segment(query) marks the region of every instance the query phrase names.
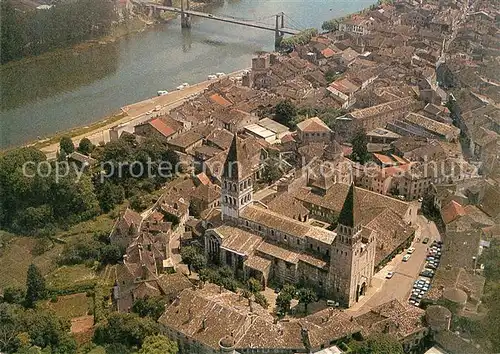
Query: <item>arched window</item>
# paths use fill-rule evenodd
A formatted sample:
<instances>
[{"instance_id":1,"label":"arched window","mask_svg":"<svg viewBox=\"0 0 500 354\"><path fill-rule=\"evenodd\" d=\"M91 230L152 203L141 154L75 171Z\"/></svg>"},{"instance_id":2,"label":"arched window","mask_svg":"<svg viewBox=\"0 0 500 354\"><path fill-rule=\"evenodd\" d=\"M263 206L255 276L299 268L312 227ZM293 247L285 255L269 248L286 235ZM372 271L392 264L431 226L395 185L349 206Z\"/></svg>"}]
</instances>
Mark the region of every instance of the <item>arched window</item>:
<instances>
[{"instance_id":1,"label":"arched window","mask_svg":"<svg viewBox=\"0 0 500 354\"><path fill-rule=\"evenodd\" d=\"M224 196L224 202L227 203L228 203L228 197L226 196Z\"/></svg>"}]
</instances>

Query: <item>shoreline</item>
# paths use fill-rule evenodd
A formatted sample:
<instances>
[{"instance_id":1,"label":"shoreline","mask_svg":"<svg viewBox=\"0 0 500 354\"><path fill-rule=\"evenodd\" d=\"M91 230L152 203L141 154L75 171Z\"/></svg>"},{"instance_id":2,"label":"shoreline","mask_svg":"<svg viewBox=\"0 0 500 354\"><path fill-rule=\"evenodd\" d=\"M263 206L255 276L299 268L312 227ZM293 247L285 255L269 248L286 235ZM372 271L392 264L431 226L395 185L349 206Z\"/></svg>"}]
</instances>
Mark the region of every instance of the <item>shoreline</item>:
<instances>
[{"instance_id":1,"label":"shoreline","mask_svg":"<svg viewBox=\"0 0 500 354\"><path fill-rule=\"evenodd\" d=\"M60 139L64 136L70 136L74 144L78 144L81 139L88 138L96 145L109 142L110 138L109 132L112 128L129 129L136 125L153 118L153 114L168 114L169 111L181 105L192 96L200 94L208 88L211 84L228 77L232 77L240 75L249 68L245 68L227 74L221 78L211 80L207 80L196 83L182 90L175 90L166 95L153 97L121 107L120 111L105 117L89 125L76 127L70 130L63 131L56 133L45 139L22 144L8 149L2 150L2 154L18 148L27 147L34 147L40 150L50 159L55 158L57 154ZM161 106L161 111L151 114L150 111L159 106Z\"/></svg>"},{"instance_id":2,"label":"shoreline","mask_svg":"<svg viewBox=\"0 0 500 354\"><path fill-rule=\"evenodd\" d=\"M98 118L95 122L82 126L76 126L67 130L57 131L42 139L34 140L0 149L0 154L24 147L34 147L49 155L55 155L53 147L59 144L59 140L64 136L68 136L72 138L76 145L81 138L95 136L97 134L104 134L104 130L108 132L112 128L128 125L141 118L146 113L130 116L127 112L127 108L144 105L150 105L162 98L164 99L180 92L185 93L180 95L181 97L164 105L173 109L175 104L181 104L190 96L194 94L198 94L206 89L210 84L218 80L207 80L196 83L184 90L178 91L171 91L168 95L160 96L156 96L121 107L120 110L110 115ZM179 16L175 16L161 21L147 21L136 15L136 20L141 21L143 24L140 29L124 32L124 34L108 36L98 39L89 40L75 45L70 48L59 48L38 56L23 58L19 60L4 64L0 68L10 65L19 65L34 60L46 60L58 55L62 55L66 51L79 51L88 50L97 45L108 45L128 36L142 32L150 27L163 23L167 23ZM234 76L249 68L245 68L225 75L225 77ZM367 8L361 10L342 17L346 18L356 14L367 10ZM202 8L210 4L202 3L195 3L197 8ZM148 106L152 109L156 106ZM328 30L321 33L328 33ZM192 90L198 88L195 92ZM106 142L104 138L102 140Z\"/></svg>"}]
</instances>

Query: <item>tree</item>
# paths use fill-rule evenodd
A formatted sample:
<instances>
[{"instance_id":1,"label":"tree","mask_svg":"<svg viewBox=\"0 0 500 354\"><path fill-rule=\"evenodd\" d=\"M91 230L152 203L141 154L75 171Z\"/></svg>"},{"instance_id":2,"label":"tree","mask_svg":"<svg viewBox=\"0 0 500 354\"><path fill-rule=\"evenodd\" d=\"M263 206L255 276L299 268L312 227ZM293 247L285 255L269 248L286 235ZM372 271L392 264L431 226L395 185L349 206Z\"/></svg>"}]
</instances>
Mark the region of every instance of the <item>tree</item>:
<instances>
[{"instance_id":1,"label":"tree","mask_svg":"<svg viewBox=\"0 0 500 354\"><path fill-rule=\"evenodd\" d=\"M107 245L103 245L100 249L100 260L102 264L115 264L120 261L123 257L123 253L121 249L118 245L113 244L109 244Z\"/></svg>"},{"instance_id":2,"label":"tree","mask_svg":"<svg viewBox=\"0 0 500 354\"><path fill-rule=\"evenodd\" d=\"M95 147L93 143L87 138L84 138L80 140L79 145L77 150L81 153L88 156L93 151Z\"/></svg>"},{"instance_id":3,"label":"tree","mask_svg":"<svg viewBox=\"0 0 500 354\"><path fill-rule=\"evenodd\" d=\"M204 268L206 266L207 262L205 256L199 253L196 253L192 259L191 261L191 265L193 269L197 272L198 272Z\"/></svg>"},{"instance_id":4,"label":"tree","mask_svg":"<svg viewBox=\"0 0 500 354\"><path fill-rule=\"evenodd\" d=\"M45 298L46 295L45 280L42 275L38 268L34 264L30 264L27 272L26 287L27 288L26 292L25 303L27 307L34 307L36 301Z\"/></svg>"},{"instance_id":5,"label":"tree","mask_svg":"<svg viewBox=\"0 0 500 354\"><path fill-rule=\"evenodd\" d=\"M355 161L364 164L369 159L369 155L367 147L367 138L366 133L362 128L356 131L351 143L352 143L352 151L351 158Z\"/></svg>"},{"instance_id":6,"label":"tree","mask_svg":"<svg viewBox=\"0 0 500 354\"><path fill-rule=\"evenodd\" d=\"M280 123L287 126L291 126L293 121L297 114L297 111L295 106L289 99L281 101L276 105L275 110L275 119Z\"/></svg>"},{"instance_id":7,"label":"tree","mask_svg":"<svg viewBox=\"0 0 500 354\"><path fill-rule=\"evenodd\" d=\"M139 354L175 354L179 351L176 343L170 340L166 337L162 335L155 335L146 337L143 344L141 350L140 348Z\"/></svg>"},{"instance_id":8,"label":"tree","mask_svg":"<svg viewBox=\"0 0 500 354\"><path fill-rule=\"evenodd\" d=\"M144 317L148 316L157 321L160 316L162 315L165 310L166 300L160 297L143 297L145 298L140 298L135 301L132 307L132 312L137 313L140 317Z\"/></svg>"},{"instance_id":9,"label":"tree","mask_svg":"<svg viewBox=\"0 0 500 354\"><path fill-rule=\"evenodd\" d=\"M333 31L338 30L339 23L338 19L331 19L333 20L324 21L322 25L322 29L325 31Z\"/></svg>"},{"instance_id":10,"label":"tree","mask_svg":"<svg viewBox=\"0 0 500 354\"><path fill-rule=\"evenodd\" d=\"M67 136L65 136L61 138L60 143L60 150L61 152L65 152L66 154L70 154L75 151L74 145L72 140L71 137Z\"/></svg>"},{"instance_id":11,"label":"tree","mask_svg":"<svg viewBox=\"0 0 500 354\"><path fill-rule=\"evenodd\" d=\"M274 182L276 181L283 176L283 172L280 167L279 161L277 161L274 159L268 159L265 164L264 168L262 172L262 178L265 182L269 184Z\"/></svg>"},{"instance_id":12,"label":"tree","mask_svg":"<svg viewBox=\"0 0 500 354\"><path fill-rule=\"evenodd\" d=\"M262 291L262 285L260 281L252 277L248 279L247 283L247 287L249 291L253 294L256 294Z\"/></svg>"},{"instance_id":13,"label":"tree","mask_svg":"<svg viewBox=\"0 0 500 354\"><path fill-rule=\"evenodd\" d=\"M312 289L308 288L303 288L298 291L298 295L299 303L302 303L304 306L304 311L306 315L307 313L307 308L310 303L316 300L317 296L315 292Z\"/></svg>"},{"instance_id":14,"label":"tree","mask_svg":"<svg viewBox=\"0 0 500 354\"><path fill-rule=\"evenodd\" d=\"M380 333L376 333L371 335L364 341L355 345L354 344L353 352L360 354L404 354L403 348L401 344L394 336L388 334Z\"/></svg>"},{"instance_id":15,"label":"tree","mask_svg":"<svg viewBox=\"0 0 500 354\"><path fill-rule=\"evenodd\" d=\"M241 296L247 299L248 299L250 305L252 294L252 292L246 289L243 289L241 292Z\"/></svg>"},{"instance_id":16,"label":"tree","mask_svg":"<svg viewBox=\"0 0 500 354\"><path fill-rule=\"evenodd\" d=\"M22 288L14 287L8 287L4 288L3 301L12 304L22 304L25 298L25 293L23 289Z\"/></svg>"},{"instance_id":17,"label":"tree","mask_svg":"<svg viewBox=\"0 0 500 354\"><path fill-rule=\"evenodd\" d=\"M104 181L104 183L98 185L97 196L98 201L99 199L99 204L103 212L107 213L111 211L115 206L122 203L125 198L125 191L121 185L113 183L109 181Z\"/></svg>"},{"instance_id":18,"label":"tree","mask_svg":"<svg viewBox=\"0 0 500 354\"><path fill-rule=\"evenodd\" d=\"M261 293L255 293L254 296L255 302L263 307L267 309L269 307L269 303L266 297Z\"/></svg>"},{"instance_id":19,"label":"tree","mask_svg":"<svg viewBox=\"0 0 500 354\"><path fill-rule=\"evenodd\" d=\"M159 328L156 322L152 319L148 317L141 318L137 314L131 313L113 313L108 316L107 322L98 325L94 334L94 342L101 345L119 343L129 348L136 347L141 347L146 337L153 335L158 334Z\"/></svg>"},{"instance_id":20,"label":"tree","mask_svg":"<svg viewBox=\"0 0 500 354\"><path fill-rule=\"evenodd\" d=\"M293 298L291 294L287 292L282 292L277 296L276 301L276 305L279 310L284 314L288 313L290 309L291 302Z\"/></svg>"},{"instance_id":21,"label":"tree","mask_svg":"<svg viewBox=\"0 0 500 354\"><path fill-rule=\"evenodd\" d=\"M194 259L195 257L198 253L195 248L191 246L181 248L181 256L182 262L188 266L189 274L190 275L191 275Z\"/></svg>"}]
</instances>

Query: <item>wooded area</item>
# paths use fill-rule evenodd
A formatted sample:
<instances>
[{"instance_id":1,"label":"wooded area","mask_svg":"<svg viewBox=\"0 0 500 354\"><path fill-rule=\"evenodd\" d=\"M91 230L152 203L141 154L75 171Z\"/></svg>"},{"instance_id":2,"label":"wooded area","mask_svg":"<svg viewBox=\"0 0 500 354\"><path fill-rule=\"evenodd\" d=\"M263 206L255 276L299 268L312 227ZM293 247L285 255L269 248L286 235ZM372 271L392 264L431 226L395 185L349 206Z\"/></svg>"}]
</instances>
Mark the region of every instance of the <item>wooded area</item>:
<instances>
[{"instance_id":1,"label":"wooded area","mask_svg":"<svg viewBox=\"0 0 500 354\"><path fill-rule=\"evenodd\" d=\"M28 56L37 55L55 48L69 46L87 40L101 37L108 34L111 28L112 22L115 18L114 2L110 0L79 0L72 2L55 3L50 9L23 11L16 10L11 1L1 1L2 20L1 25L1 64Z\"/></svg>"}]
</instances>

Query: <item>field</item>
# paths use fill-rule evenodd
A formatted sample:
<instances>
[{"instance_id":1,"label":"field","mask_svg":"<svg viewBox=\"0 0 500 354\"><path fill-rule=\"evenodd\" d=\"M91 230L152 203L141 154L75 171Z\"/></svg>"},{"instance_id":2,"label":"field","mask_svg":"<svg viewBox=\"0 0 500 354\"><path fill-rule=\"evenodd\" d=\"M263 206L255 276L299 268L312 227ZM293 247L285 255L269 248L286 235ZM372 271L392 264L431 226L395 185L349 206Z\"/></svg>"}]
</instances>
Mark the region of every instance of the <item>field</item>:
<instances>
[{"instance_id":1,"label":"field","mask_svg":"<svg viewBox=\"0 0 500 354\"><path fill-rule=\"evenodd\" d=\"M56 266L54 261L64 246L58 244L48 251L38 256L33 256L32 251L38 241L34 238L24 237L15 237L6 244L2 249L0 257L0 289L11 286L25 287L25 282L27 270L30 264L33 263L38 266L44 275L55 269Z\"/></svg>"},{"instance_id":2,"label":"field","mask_svg":"<svg viewBox=\"0 0 500 354\"><path fill-rule=\"evenodd\" d=\"M89 268L84 265L75 265L73 266L64 266L60 267L49 273L46 277L46 287L49 289L57 289L61 290L66 289L70 289L79 286L92 285L96 282L98 278L96 274L93 270Z\"/></svg>"},{"instance_id":3,"label":"field","mask_svg":"<svg viewBox=\"0 0 500 354\"><path fill-rule=\"evenodd\" d=\"M93 220L87 221L73 226L66 231L60 231L55 235L55 239L59 239L62 242L54 242L49 250L39 255L34 250L39 242L36 238L30 237L17 236L1 231L0 232L0 291L8 286L25 287L26 272L31 263L35 264L47 278L48 286L50 281L55 286L68 287L70 282L75 282L88 281L91 277L90 269L83 267L65 267L71 269L57 269L56 259L64 247L63 243L82 236L90 236L97 232L110 232L114 222L108 215L102 215ZM53 275L49 273L56 271ZM95 273L92 277L95 278Z\"/></svg>"},{"instance_id":4,"label":"field","mask_svg":"<svg viewBox=\"0 0 500 354\"><path fill-rule=\"evenodd\" d=\"M92 308L93 306L91 297L87 297L85 293L80 293L76 294L57 297L57 302L52 302L48 300L44 300L42 306L47 309L54 311L55 314L61 318L70 319L78 317L86 316Z\"/></svg>"}]
</instances>

